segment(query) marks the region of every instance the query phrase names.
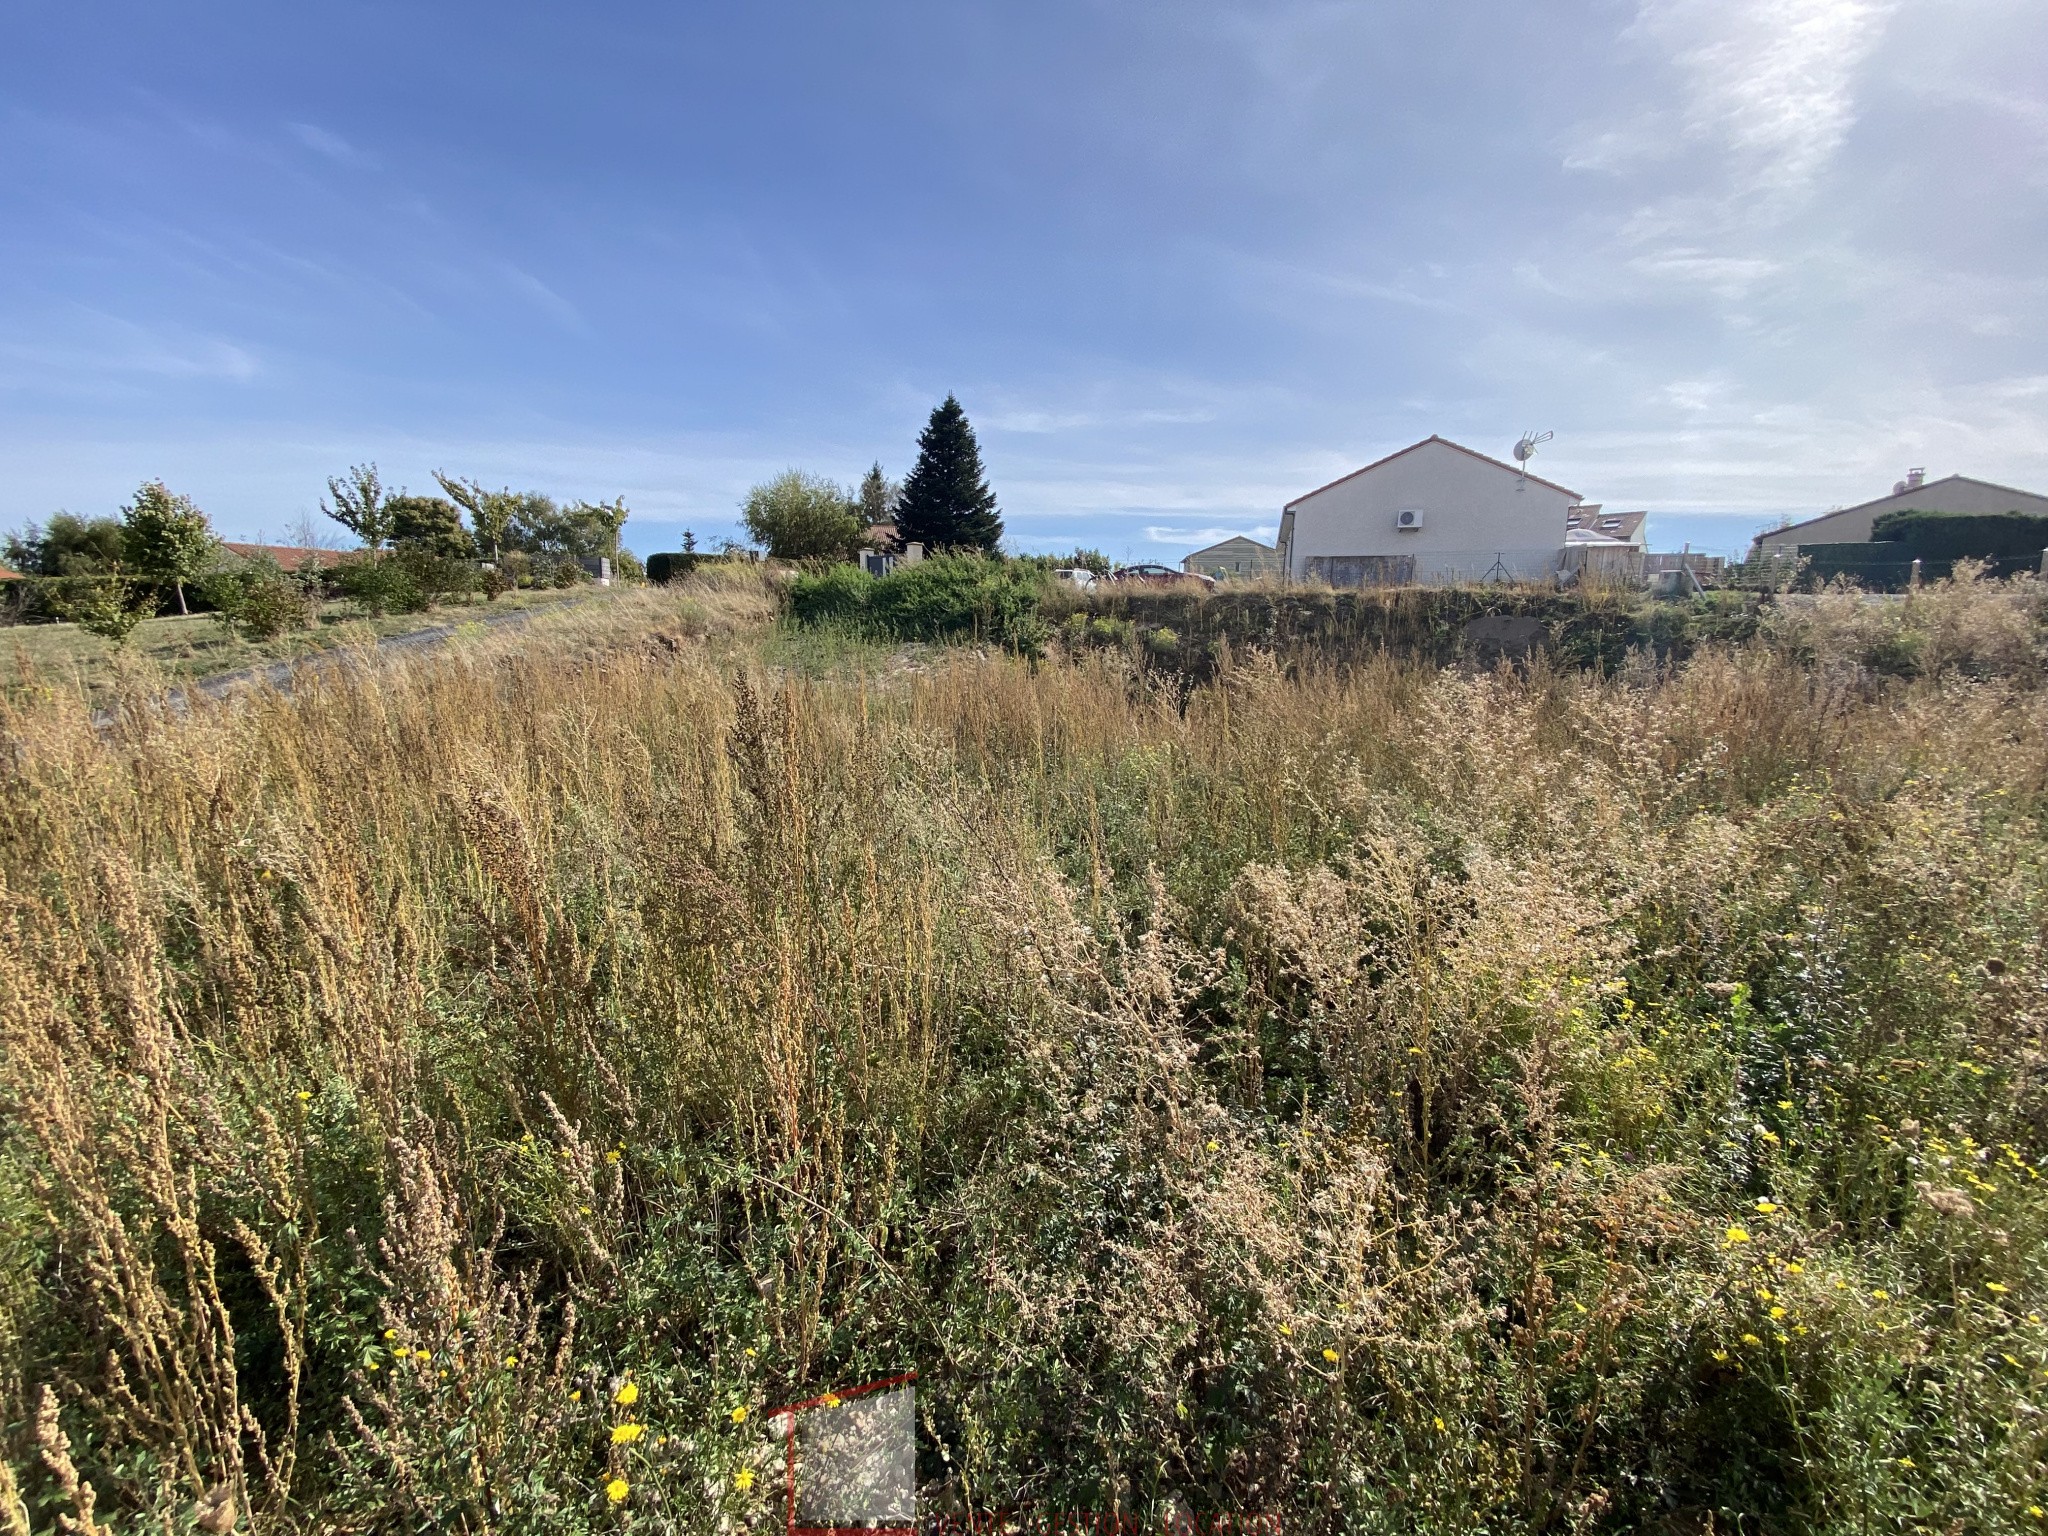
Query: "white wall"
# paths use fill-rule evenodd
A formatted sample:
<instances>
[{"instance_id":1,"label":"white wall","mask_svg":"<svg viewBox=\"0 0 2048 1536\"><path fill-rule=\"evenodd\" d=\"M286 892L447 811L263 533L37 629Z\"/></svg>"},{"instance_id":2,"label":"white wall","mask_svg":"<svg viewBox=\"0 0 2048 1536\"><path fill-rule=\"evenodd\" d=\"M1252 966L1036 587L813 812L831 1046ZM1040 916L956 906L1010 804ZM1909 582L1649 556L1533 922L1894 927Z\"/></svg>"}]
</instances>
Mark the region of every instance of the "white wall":
<instances>
[{"instance_id":1,"label":"white wall","mask_svg":"<svg viewBox=\"0 0 2048 1536\"><path fill-rule=\"evenodd\" d=\"M1556 572L1565 538L1566 510L1580 499L1575 494L1547 486L1440 441L1433 440L1292 503L1288 575L1300 579L1314 556L1414 556L1417 581L1482 581L1498 563L1512 576L1539 580ZM1396 528L1396 513L1410 507L1424 513L1421 530L1407 533Z\"/></svg>"}]
</instances>

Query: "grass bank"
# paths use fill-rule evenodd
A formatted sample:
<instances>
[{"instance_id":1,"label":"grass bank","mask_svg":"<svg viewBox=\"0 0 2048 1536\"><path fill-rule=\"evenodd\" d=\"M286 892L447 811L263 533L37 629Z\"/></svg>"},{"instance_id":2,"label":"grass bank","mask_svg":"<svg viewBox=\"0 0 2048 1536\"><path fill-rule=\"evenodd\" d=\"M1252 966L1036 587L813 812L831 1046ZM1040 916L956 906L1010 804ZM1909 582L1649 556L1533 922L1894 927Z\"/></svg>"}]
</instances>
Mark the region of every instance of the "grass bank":
<instances>
[{"instance_id":1,"label":"grass bank","mask_svg":"<svg viewBox=\"0 0 2048 1536\"><path fill-rule=\"evenodd\" d=\"M1809 613L1804 642L1703 650L1682 665L1463 674L1375 654L1332 667L1235 652L1212 686L1184 691L1114 646L1045 659L937 651L916 671L760 665L768 595L732 582L646 594L637 627L397 665L102 740L66 698L0 705L0 1379L8 1475L37 1531L66 1518L180 1529L215 1488L250 1530L770 1530L783 1520L766 1407L918 1368L921 1478L937 1508L1279 1512L1290 1527L1352 1531L2028 1530L2047 1499L2048 1235L2043 842L2048 710L2010 594L1960 593L1905 676L1857 661L1856 617Z\"/></svg>"},{"instance_id":2,"label":"grass bank","mask_svg":"<svg viewBox=\"0 0 2048 1536\"><path fill-rule=\"evenodd\" d=\"M0 660L6 663L0 686L12 691L56 688L79 689L102 701L118 689L125 674L176 684L278 662L296 660L341 646L355 645L507 612L542 610L558 602L591 595L589 589L511 591L491 603L454 604L419 613L367 616L355 604L337 601L324 604L313 627L260 642L241 638L207 614L145 618L120 648L67 622L0 626Z\"/></svg>"}]
</instances>

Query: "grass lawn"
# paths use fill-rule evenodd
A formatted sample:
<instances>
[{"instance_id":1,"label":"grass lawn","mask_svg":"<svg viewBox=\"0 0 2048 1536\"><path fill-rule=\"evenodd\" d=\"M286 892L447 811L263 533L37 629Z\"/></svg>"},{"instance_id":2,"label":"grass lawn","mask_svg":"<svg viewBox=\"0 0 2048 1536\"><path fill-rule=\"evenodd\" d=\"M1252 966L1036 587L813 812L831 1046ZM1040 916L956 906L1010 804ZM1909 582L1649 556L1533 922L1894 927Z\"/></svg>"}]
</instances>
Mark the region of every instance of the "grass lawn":
<instances>
[{"instance_id":1,"label":"grass lawn","mask_svg":"<svg viewBox=\"0 0 2048 1536\"><path fill-rule=\"evenodd\" d=\"M277 661L297 658L341 644L467 622L513 610L543 607L589 592L589 588L511 592L488 604L478 601L451 603L423 613L368 617L353 603L338 601L327 603L314 627L260 643L239 638L208 614L152 618L139 625L121 650L70 623L22 625L0 629L0 687L14 693L26 687L81 686L95 698L110 690L123 670L153 671L167 681L183 682Z\"/></svg>"}]
</instances>

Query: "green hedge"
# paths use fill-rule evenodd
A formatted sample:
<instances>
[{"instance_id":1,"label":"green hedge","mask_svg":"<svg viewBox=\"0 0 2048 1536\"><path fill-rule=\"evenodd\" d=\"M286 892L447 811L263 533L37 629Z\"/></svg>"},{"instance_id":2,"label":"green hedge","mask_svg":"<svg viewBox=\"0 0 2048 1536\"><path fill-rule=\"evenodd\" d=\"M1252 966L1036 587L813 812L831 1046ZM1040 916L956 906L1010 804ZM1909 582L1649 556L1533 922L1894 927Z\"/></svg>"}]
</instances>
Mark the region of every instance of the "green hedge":
<instances>
[{"instance_id":1,"label":"green hedge","mask_svg":"<svg viewBox=\"0 0 2048 1536\"><path fill-rule=\"evenodd\" d=\"M645 567L647 579L651 582L660 584L686 576L693 572L704 557L697 552L667 552L650 555L646 560Z\"/></svg>"},{"instance_id":2,"label":"green hedge","mask_svg":"<svg viewBox=\"0 0 2048 1536\"><path fill-rule=\"evenodd\" d=\"M2048 545L2048 518L2013 512L1994 514L1953 514L1904 509L1878 517L1873 527L1873 541L1900 545L1910 552L1906 558L1954 560L1986 558L2037 564Z\"/></svg>"}]
</instances>

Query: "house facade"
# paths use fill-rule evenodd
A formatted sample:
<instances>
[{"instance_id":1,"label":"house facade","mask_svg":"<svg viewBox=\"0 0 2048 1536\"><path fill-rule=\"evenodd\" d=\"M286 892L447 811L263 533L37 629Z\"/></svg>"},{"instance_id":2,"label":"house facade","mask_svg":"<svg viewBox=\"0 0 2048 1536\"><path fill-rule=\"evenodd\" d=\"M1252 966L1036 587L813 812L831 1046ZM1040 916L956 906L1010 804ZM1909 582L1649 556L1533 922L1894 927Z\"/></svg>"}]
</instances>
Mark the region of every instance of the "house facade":
<instances>
[{"instance_id":1,"label":"house facade","mask_svg":"<svg viewBox=\"0 0 2048 1536\"><path fill-rule=\"evenodd\" d=\"M1208 576L1219 580L1240 579L1276 574L1281 570L1278 550L1244 536L1236 536L1185 556L1181 563L1184 572Z\"/></svg>"},{"instance_id":2,"label":"house facade","mask_svg":"<svg viewBox=\"0 0 2048 1536\"><path fill-rule=\"evenodd\" d=\"M1568 513L1583 504L1579 493L1434 435L1290 502L1283 511L1278 544L1282 567L1290 579L1321 579L1338 586L1552 579L1558 572L1566 542Z\"/></svg>"},{"instance_id":3,"label":"house facade","mask_svg":"<svg viewBox=\"0 0 2048 1536\"><path fill-rule=\"evenodd\" d=\"M1955 474L1928 482L1916 468L1886 496L1757 535L1753 555L1794 556L1802 544L1850 543L1871 541L1876 520L1888 512L1909 510L1956 514L1994 514L2014 512L2048 517L2048 497Z\"/></svg>"}]
</instances>

